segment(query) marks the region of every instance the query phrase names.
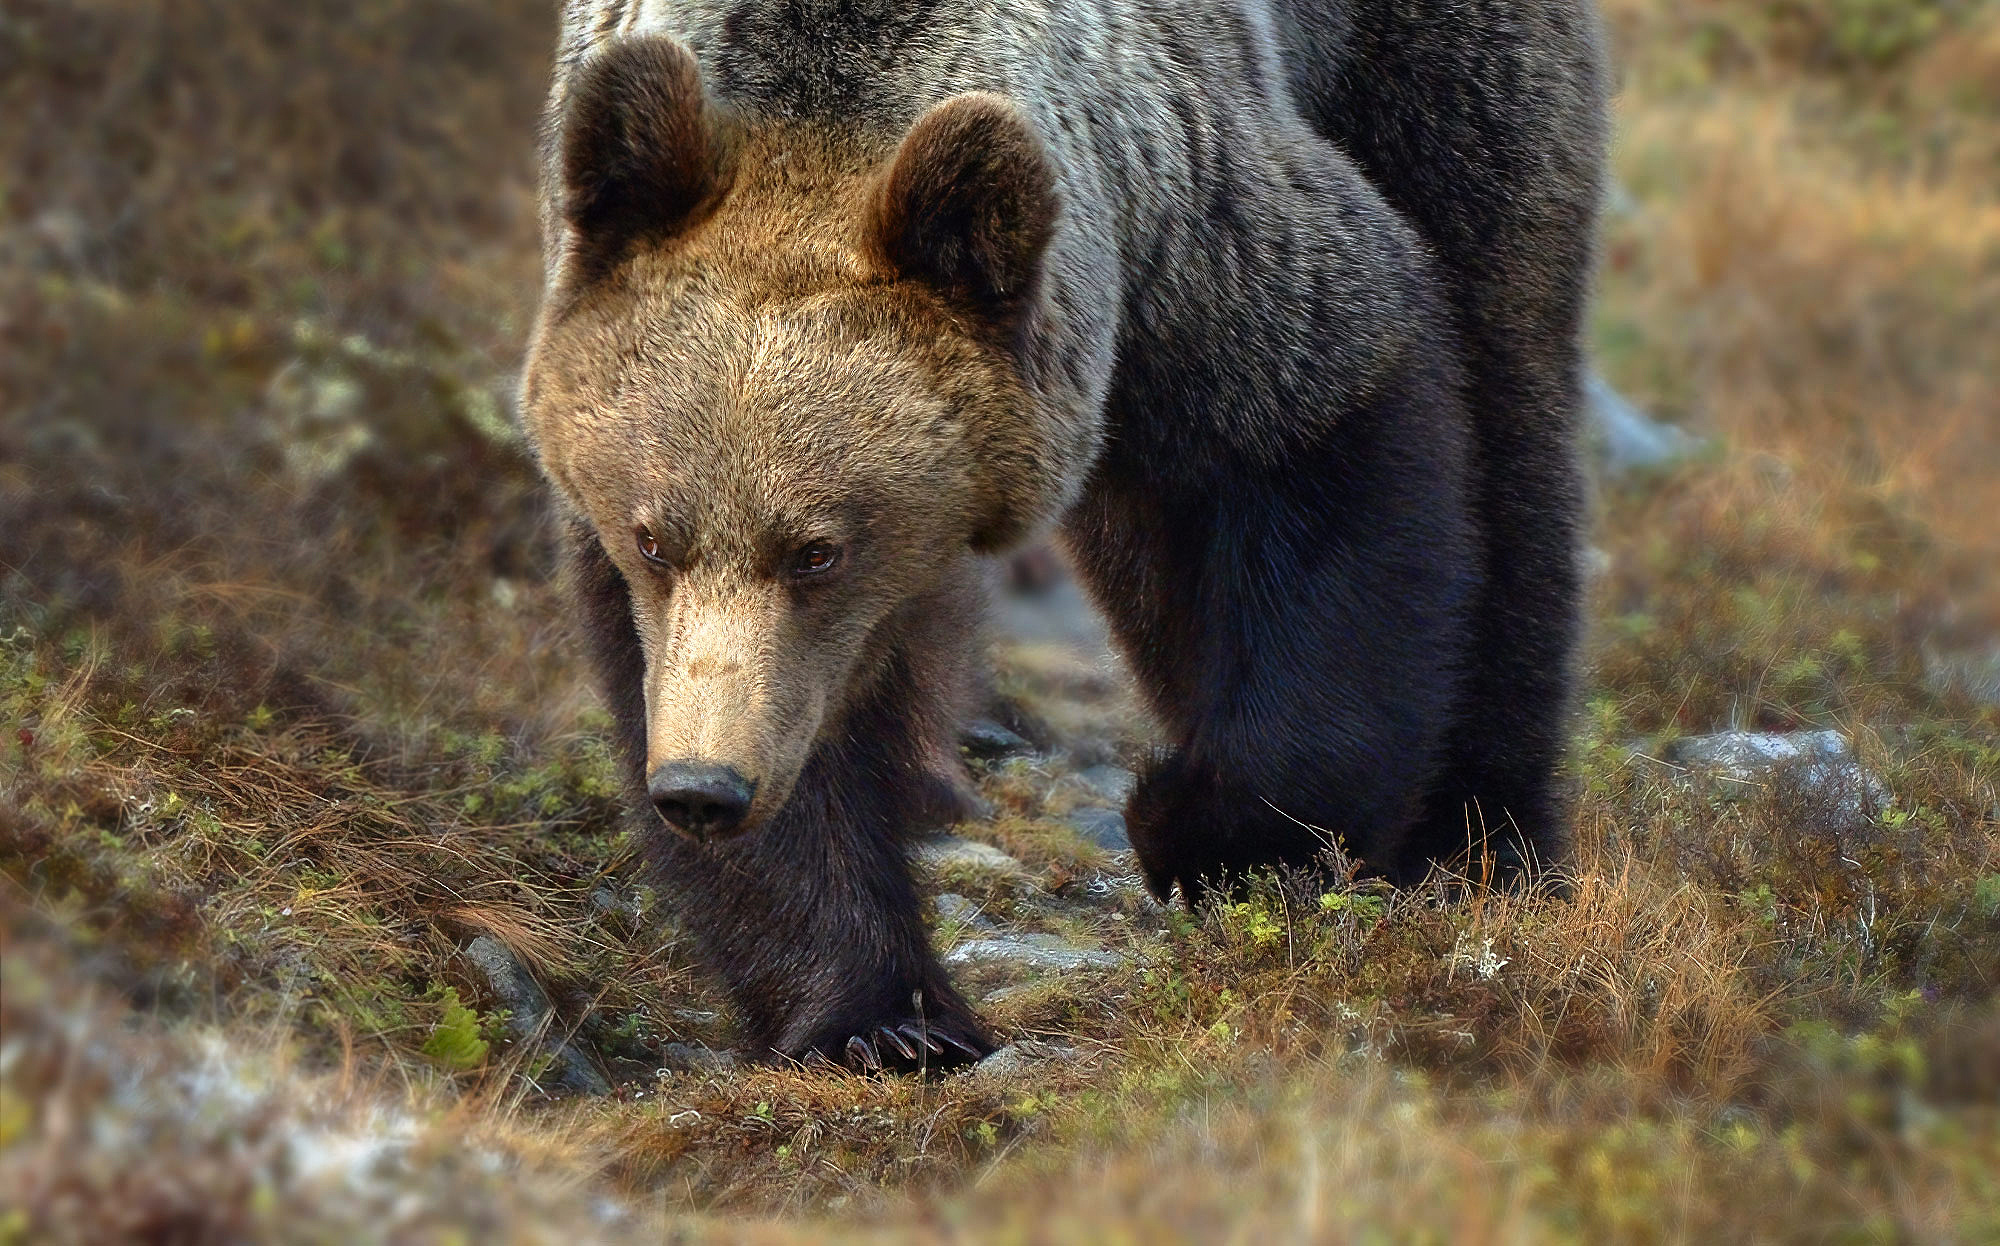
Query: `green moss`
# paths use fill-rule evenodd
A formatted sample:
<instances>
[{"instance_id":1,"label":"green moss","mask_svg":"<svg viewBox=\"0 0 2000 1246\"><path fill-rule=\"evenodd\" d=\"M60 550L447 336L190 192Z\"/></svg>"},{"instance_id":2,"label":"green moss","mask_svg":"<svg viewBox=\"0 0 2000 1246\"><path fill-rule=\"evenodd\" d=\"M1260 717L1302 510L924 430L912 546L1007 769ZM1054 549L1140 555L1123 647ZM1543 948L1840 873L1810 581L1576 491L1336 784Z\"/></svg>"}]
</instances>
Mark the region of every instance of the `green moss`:
<instances>
[{"instance_id":1,"label":"green moss","mask_svg":"<svg viewBox=\"0 0 2000 1246\"><path fill-rule=\"evenodd\" d=\"M2000 919L2000 874L1992 874L1979 878L1974 889L1975 903L1979 912L1988 919Z\"/></svg>"}]
</instances>

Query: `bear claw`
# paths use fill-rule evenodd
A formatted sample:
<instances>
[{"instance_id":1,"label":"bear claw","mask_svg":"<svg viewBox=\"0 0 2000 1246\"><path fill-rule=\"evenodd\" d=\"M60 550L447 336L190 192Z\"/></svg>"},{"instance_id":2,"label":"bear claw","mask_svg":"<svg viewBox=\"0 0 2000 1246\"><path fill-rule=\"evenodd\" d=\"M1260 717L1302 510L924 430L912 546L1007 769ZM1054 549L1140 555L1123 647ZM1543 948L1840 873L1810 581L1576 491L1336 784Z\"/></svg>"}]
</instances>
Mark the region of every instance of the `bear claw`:
<instances>
[{"instance_id":1,"label":"bear claw","mask_svg":"<svg viewBox=\"0 0 2000 1246\"><path fill-rule=\"evenodd\" d=\"M877 1071L882 1067L879 1056L872 1043L858 1035L850 1037L847 1041L844 1054L847 1063L861 1071Z\"/></svg>"},{"instance_id":2,"label":"bear claw","mask_svg":"<svg viewBox=\"0 0 2000 1246\"><path fill-rule=\"evenodd\" d=\"M842 1062L855 1072L872 1073L892 1069L899 1071L916 1071L954 1066L976 1061L988 1054L987 1048L975 1039L970 1039L919 1020L909 1020L877 1027L867 1034L850 1036L843 1046Z\"/></svg>"},{"instance_id":3,"label":"bear claw","mask_svg":"<svg viewBox=\"0 0 2000 1246\"><path fill-rule=\"evenodd\" d=\"M897 1049L906 1059L917 1060L919 1047L914 1044L904 1034L894 1027L885 1027L878 1033ZM926 1044L932 1047L933 1051L937 1050L934 1044Z\"/></svg>"}]
</instances>

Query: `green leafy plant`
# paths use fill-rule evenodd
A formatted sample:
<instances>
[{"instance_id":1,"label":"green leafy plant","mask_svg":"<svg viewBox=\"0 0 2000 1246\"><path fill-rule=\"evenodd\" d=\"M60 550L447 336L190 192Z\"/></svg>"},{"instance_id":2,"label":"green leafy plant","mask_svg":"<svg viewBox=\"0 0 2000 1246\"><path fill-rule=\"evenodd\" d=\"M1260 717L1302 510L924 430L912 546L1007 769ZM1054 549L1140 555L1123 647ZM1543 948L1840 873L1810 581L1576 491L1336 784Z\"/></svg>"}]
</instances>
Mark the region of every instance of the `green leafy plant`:
<instances>
[{"instance_id":1,"label":"green leafy plant","mask_svg":"<svg viewBox=\"0 0 2000 1246\"><path fill-rule=\"evenodd\" d=\"M445 987L441 993L442 1015L421 1049L422 1054L439 1066L454 1072L470 1071L484 1065L490 1046L481 1033L481 1021L478 1012L462 1003L455 988Z\"/></svg>"}]
</instances>

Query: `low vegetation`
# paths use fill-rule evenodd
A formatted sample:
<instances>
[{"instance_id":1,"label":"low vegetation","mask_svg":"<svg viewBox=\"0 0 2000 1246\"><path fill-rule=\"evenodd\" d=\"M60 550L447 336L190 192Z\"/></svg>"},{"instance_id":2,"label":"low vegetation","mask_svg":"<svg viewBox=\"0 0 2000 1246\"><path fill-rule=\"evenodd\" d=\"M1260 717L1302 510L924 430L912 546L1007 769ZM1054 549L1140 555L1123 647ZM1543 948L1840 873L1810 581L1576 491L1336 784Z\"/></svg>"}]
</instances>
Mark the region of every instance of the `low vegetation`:
<instances>
[{"instance_id":1,"label":"low vegetation","mask_svg":"<svg viewBox=\"0 0 2000 1246\"><path fill-rule=\"evenodd\" d=\"M727 1023L631 860L597 706L557 600L531 469L508 423L509 381L537 282L529 147L552 22L542 3L28 4L1 17L0 351L0 1240L305 1240L814 1239L1991 1240L2000 1236L2000 492L2000 4L1903 0L1606 0L1621 71L1620 140L1594 337L1600 367L1631 400L1704 439L1692 457L1600 481L1590 662L1570 771L1578 797L1578 880L1570 894L1481 895L1446 877L1406 894L1280 876L1195 915L1158 909L1074 822L1094 768L1136 761L1148 740L1116 674L1044 640L1000 639L997 707L1035 751L971 764L994 816L954 829L1005 852L939 866L941 940L1039 933L1100 954L1073 971L960 970L1016 1049L1013 1067L923 1081L727 1063ZM1839 731L1872 783L1862 801L1823 790L1801 766L1721 785L1674 760L1678 740L1726 729ZM481 935L502 943L549 995L548 1033L527 1033L464 952ZM587 1052L610 1094L553 1094L551 1036Z\"/></svg>"}]
</instances>

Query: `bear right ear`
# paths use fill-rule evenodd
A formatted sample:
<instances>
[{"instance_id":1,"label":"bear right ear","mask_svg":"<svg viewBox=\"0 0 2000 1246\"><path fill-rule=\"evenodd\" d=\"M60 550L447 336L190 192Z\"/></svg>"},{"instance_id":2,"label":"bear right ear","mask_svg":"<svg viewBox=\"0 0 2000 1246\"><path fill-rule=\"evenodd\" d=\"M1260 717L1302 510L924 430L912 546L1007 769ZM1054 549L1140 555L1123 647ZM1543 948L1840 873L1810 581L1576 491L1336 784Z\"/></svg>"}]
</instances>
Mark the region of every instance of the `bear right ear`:
<instances>
[{"instance_id":1,"label":"bear right ear","mask_svg":"<svg viewBox=\"0 0 2000 1246\"><path fill-rule=\"evenodd\" d=\"M699 67L690 51L671 39L643 36L619 41L584 64L573 84L561 124L562 211L578 242L577 258L590 270L601 270L615 264L637 240L667 238L680 231L720 181L720 146L706 105Z\"/></svg>"},{"instance_id":2,"label":"bear right ear","mask_svg":"<svg viewBox=\"0 0 2000 1246\"><path fill-rule=\"evenodd\" d=\"M1012 327L1027 308L1040 276L1043 254L1053 234L1058 208L1055 174L1040 142L1016 106L1002 96L981 93L957 96L928 110L912 125L878 186L870 225L879 253L898 274L920 280L1004 326Z\"/></svg>"}]
</instances>

